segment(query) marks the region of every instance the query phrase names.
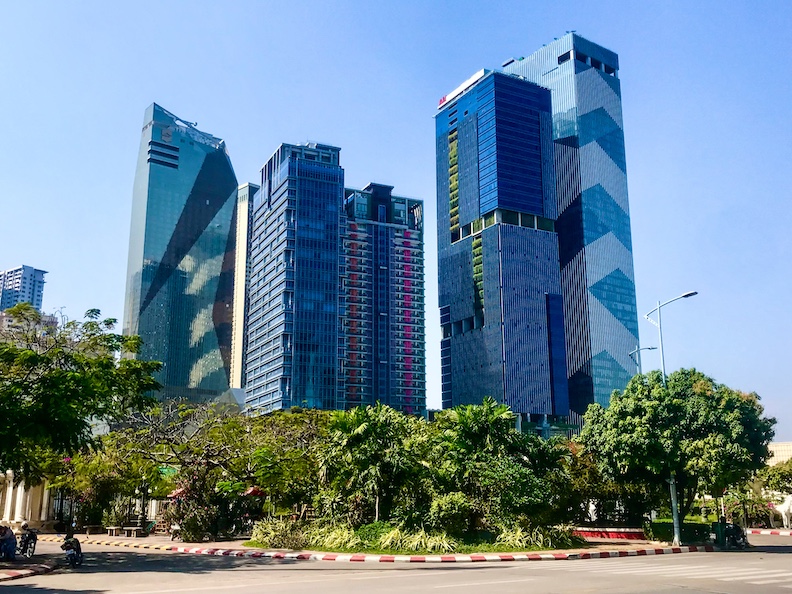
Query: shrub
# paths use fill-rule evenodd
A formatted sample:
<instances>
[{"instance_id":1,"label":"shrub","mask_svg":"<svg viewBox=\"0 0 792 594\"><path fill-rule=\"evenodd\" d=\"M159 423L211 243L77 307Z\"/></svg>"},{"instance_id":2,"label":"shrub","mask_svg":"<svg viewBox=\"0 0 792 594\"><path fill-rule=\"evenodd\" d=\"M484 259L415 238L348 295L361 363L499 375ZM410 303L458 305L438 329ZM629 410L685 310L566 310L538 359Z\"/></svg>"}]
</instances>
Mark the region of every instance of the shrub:
<instances>
[{"instance_id":1,"label":"shrub","mask_svg":"<svg viewBox=\"0 0 792 594\"><path fill-rule=\"evenodd\" d=\"M532 526L528 524L516 524L512 526L504 527L496 539L496 544L513 549L533 549L542 548L547 549L570 548L583 542L572 534L572 528L567 526Z\"/></svg>"},{"instance_id":2,"label":"shrub","mask_svg":"<svg viewBox=\"0 0 792 594\"><path fill-rule=\"evenodd\" d=\"M460 492L452 492L434 498L432 501L429 514L429 523L432 528L439 531L444 531L450 534L459 535L465 532L468 527L472 509L471 502L465 494Z\"/></svg>"},{"instance_id":3,"label":"shrub","mask_svg":"<svg viewBox=\"0 0 792 594\"><path fill-rule=\"evenodd\" d=\"M252 534L251 540L260 545L266 548L278 548L296 550L304 549L308 542L308 536L304 533L302 524L301 523L281 518L270 518L255 523Z\"/></svg>"},{"instance_id":4,"label":"shrub","mask_svg":"<svg viewBox=\"0 0 792 594\"><path fill-rule=\"evenodd\" d=\"M682 543L700 543L709 540L711 531L710 525L706 524L691 522L685 522L680 525ZM670 542L673 540L673 523L671 519L662 519L653 522L647 523L644 528L646 536L651 540Z\"/></svg>"},{"instance_id":5,"label":"shrub","mask_svg":"<svg viewBox=\"0 0 792 594\"><path fill-rule=\"evenodd\" d=\"M382 536L391 531L393 527L390 523L384 522L375 522L361 526L357 529L356 534L359 540L367 547L377 547Z\"/></svg>"},{"instance_id":6,"label":"shrub","mask_svg":"<svg viewBox=\"0 0 792 594\"><path fill-rule=\"evenodd\" d=\"M380 548L385 549L399 549L403 548L405 536L405 533L400 528L396 527L380 536L379 543Z\"/></svg>"},{"instance_id":7,"label":"shrub","mask_svg":"<svg viewBox=\"0 0 792 594\"><path fill-rule=\"evenodd\" d=\"M456 541L444 533L427 533L423 528L404 536L402 542L405 549L413 551L446 552L451 552L455 550L457 546Z\"/></svg>"},{"instance_id":8,"label":"shrub","mask_svg":"<svg viewBox=\"0 0 792 594\"><path fill-rule=\"evenodd\" d=\"M204 541L206 537L214 534L218 512L216 507L211 505L203 505L199 503L191 501L187 501L181 503L176 513L176 517L181 529L181 537L184 542L200 542Z\"/></svg>"},{"instance_id":9,"label":"shrub","mask_svg":"<svg viewBox=\"0 0 792 594\"><path fill-rule=\"evenodd\" d=\"M310 545L320 549L335 550L352 549L359 548L362 543L352 528L347 526L327 526L307 531L307 539Z\"/></svg>"}]
</instances>

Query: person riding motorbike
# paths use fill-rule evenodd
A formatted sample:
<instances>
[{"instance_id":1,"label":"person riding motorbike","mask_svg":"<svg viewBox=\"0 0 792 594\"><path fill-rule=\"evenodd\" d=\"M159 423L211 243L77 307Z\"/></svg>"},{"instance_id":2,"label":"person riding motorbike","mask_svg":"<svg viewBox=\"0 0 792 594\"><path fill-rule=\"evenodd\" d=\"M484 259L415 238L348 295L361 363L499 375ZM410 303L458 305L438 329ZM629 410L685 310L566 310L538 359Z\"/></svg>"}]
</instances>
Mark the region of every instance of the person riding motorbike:
<instances>
[{"instance_id":1,"label":"person riding motorbike","mask_svg":"<svg viewBox=\"0 0 792 594\"><path fill-rule=\"evenodd\" d=\"M32 557L35 552L37 541L37 535L35 531L30 529L28 522L24 521L21 525L20 528L18 544L16 550L18 554L28 558Z\"/></svg>"}]
</instances>

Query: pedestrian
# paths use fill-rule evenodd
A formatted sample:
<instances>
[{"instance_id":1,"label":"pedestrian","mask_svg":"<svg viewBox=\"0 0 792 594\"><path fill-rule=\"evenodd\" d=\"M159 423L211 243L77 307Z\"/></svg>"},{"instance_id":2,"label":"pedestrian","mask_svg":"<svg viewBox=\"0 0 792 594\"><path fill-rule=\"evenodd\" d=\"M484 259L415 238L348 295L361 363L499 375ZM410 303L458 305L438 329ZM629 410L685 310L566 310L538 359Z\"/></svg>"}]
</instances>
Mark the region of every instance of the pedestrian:
<instances>
[{"instance_id":1,"label":"pedestrian","mask_svg":"<svg viewBox=\"0 0 792 594\"><path fill-rule=\"evenodd\" d=\"M6 526L0 526L0 554L8 561L14 561L16 552L16 537L12 529Z\"/></svg>"}]
</instances>

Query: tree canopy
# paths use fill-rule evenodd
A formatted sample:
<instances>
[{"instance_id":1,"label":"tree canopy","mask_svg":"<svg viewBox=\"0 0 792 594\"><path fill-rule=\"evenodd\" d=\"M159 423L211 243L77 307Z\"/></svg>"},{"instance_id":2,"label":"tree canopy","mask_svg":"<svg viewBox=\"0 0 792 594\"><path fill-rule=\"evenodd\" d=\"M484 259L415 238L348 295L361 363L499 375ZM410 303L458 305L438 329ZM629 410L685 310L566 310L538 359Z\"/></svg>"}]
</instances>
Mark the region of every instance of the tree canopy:
<instances>
[{"instance_id":1,"label":"tree canopy","mask_svg":"<svg viewBox=\"0 0 792 594\"><path fill-rule=\"evenodd\" d=\"M697 492L720 495L727 486L747 480L763 467L769 455L768 446L774 434L775 419L764 417L758 395L739 392L717 382L695 369L683 369L670 374L664 386L660 372L634 376L623 392L614 391L608 409L592 403L586 413L580 441L594 456L605 476L621 483L638 483L666 492L666 481L674 472L680 495L680 509L683 517L689 510Z\"/></svg>"},{"instance_id":2,"label":"tree canopy","mask_svg":"<svg viewBox=\"0 0 792 594\"><path fill-rule=\"evenodd\" d=\"M116 319L101 319L99 310L88 310L83 321L65 321L57 326L44 324L41 314L26 302L5 311L13 318L10 326L0 334L0 468L13 470L17 478L36 481L45 474L47 464L55 457L72 454L94 442L93 427L96 423L112 421L129 410L143 408L152 401L147 394L158 389L160 384L151 376L162 367L158 362L138 360L130 357L139 351L140 338L113 333Z\"/></svg>"}]
</instances>

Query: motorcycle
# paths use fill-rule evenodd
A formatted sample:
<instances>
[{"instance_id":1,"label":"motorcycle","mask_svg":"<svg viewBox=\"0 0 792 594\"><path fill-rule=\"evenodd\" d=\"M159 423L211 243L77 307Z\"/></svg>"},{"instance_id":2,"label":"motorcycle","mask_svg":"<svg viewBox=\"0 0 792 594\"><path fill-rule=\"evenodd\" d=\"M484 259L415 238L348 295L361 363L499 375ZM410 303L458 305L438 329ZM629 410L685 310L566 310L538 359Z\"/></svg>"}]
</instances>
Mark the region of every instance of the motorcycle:
<instances>
[{"instance_id":1,"label":"motorcycle","mask_svg":"<svg viewBox=\"0 0 792 594\"><path fill-rule=\"evenodd\" d=\"M35 552L37 541L37 535L36 531L28 529L20 534L17 541L16 554L27 558L31 558Z\"/></svg>"},{"instance_id":2,"label":"motorcycle","mask_svg":"<svg viewBox=\"0 0 792 594\"><path fill-rule=\"evenodd\" d=\"M65 551L68 563L72 569L83 564L83 554L81 550L81 546L79 540L72 536L71 537L67 536L64 542L61 546L61 549Z\"/></svg>"},{"instance_id":3,"label":"motorcycle","mask_svg":"<svg viewBox=\"0 0 792 594\"><path fill-rule=\"evenodd\" d=\"M726 524L725 531L725 542L727 548L744 549L749 545L745 533L739 525L733 524Z\"/></svg>"}]
</instances>

